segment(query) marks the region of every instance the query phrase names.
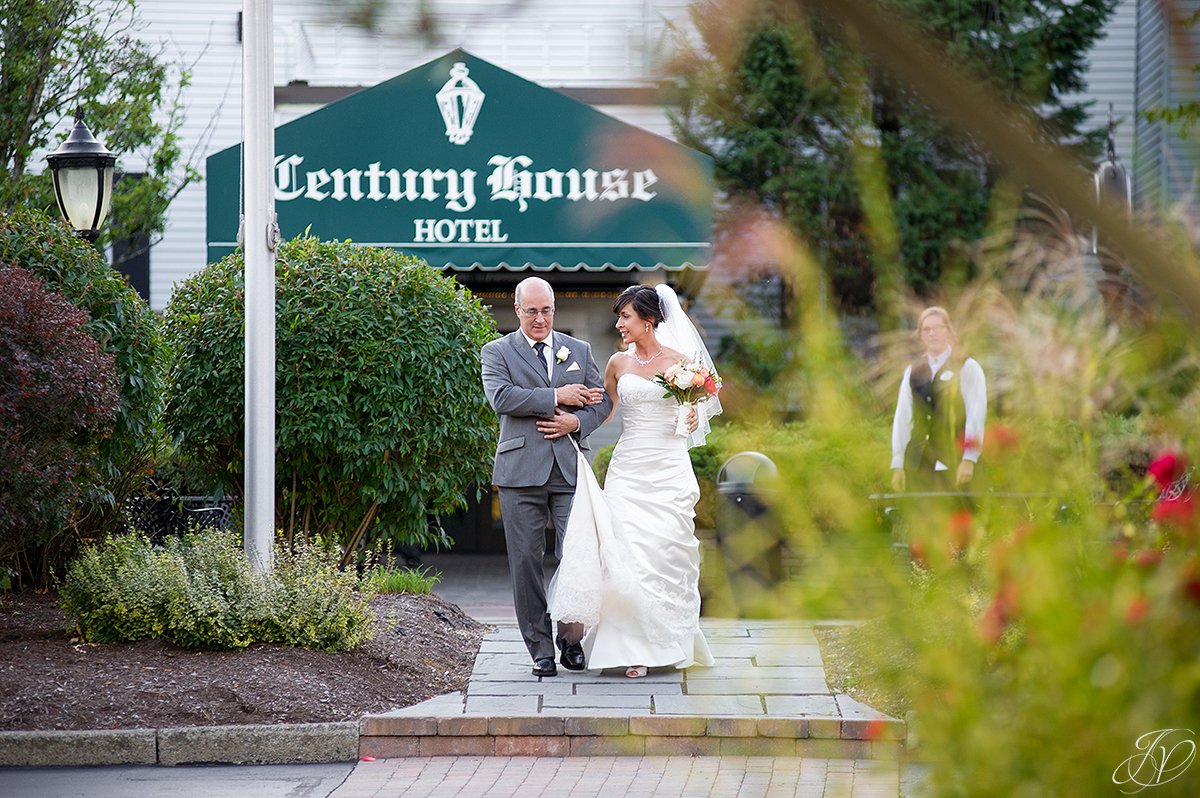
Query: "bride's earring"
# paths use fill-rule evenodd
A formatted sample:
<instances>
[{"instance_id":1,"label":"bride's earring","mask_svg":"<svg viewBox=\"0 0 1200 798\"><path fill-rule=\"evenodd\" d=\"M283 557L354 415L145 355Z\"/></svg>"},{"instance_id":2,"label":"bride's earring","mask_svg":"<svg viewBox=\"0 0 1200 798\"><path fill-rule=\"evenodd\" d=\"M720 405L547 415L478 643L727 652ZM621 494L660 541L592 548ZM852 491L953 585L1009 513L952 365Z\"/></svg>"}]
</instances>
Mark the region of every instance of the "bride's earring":
<instances>
[{"instance_id":1,"label":"bride's earring","mask_svg":"<svg viewBox=\"0 0 1200 798\"><path fill-rule=\"evenodd\" d=\"M650 326L647 322L645 325L645 331L648 332L650 327Z\"/></svg>"}]
</instances>

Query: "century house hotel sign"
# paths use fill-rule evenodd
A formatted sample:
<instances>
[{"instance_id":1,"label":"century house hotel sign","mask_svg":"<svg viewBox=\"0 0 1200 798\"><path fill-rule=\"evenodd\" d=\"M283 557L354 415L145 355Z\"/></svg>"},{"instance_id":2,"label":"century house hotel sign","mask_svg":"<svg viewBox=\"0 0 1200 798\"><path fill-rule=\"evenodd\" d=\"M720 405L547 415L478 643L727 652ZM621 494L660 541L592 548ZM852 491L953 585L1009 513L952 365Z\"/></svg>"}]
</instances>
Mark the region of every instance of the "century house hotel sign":
<instances>
[{"instance_id":1,"label":"century house hotel sign","mask_svg":"<svg viewBox=\"0 0 1200 798\"><path fill-rule=\"evenodd\" d=\"M702 267L708 262L711 230L712 164L706 156L613 118L571 98L518 77L464 51L457 50L384 83L352 95L276 129L274 176L276 208L284 238L308 231L319 237L405 250L439 267L461 270L533 269L614 270ZM208 164L208 257L212 262L236 247L240 146L211 155Z\"/></svg>"}]
</instances>

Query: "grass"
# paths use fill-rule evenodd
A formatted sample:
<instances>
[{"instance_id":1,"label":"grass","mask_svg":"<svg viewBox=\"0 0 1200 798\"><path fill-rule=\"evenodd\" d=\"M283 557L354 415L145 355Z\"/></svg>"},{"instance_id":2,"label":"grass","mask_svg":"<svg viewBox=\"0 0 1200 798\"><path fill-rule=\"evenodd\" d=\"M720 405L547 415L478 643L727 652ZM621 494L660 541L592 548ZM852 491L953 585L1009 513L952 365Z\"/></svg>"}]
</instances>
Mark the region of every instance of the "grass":
<instances>
[{"instance_id":1,"label":"grass","mask_svg":"<svg viewBox=\"0 0 1200 798\"><path fill-rule=\"evenodd\" d=\"M892 717L902 718L911 707L909 700L894 687L895 681L875 672L871 662L881 656L886 657L893 668L902 669L911 661L912 652L905 653L893 635L887 635L887 629L877 622L867 622L860 625L819 626L814 629L818 641L829 687L836 693L846 693L856 700Z\"/></svg>"},{"instance_id":2,"label":"grass","mask_svg":"<svg viewBox=\"0 0 1200 798\"><path fill-rule=\"evenodd\" d=\"M441 574L426 566L417 568L386 568L378 566L365 575L364 580L374 593L391 593L430 594L434 585L441 579Z\"/></svg>"}]
</instances>

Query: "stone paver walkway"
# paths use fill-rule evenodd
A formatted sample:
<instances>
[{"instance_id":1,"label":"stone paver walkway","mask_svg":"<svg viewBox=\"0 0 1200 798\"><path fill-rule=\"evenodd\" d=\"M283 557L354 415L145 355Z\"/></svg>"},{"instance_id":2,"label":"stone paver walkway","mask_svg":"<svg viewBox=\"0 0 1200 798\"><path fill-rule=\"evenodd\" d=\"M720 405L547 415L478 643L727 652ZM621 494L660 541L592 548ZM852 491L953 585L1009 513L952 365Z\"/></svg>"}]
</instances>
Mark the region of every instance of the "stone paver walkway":
<instances>
[{"instance_id":1,"label":"stone paver walkway","mask_svg":"<svg viewBox=\"0 0 1200 798\"><path fill-rule=\"evenodd\" d=\"M504 559L481 556L466 561L447 556L444 580L435 591L493 629L481 646L467 691L363 720L360 753L364 758L331 798L362 798L401 795L411 798L495 797L648 798L773 798L778 795L811 798L917 798L924 773L920 765L897 764L905 730L902 723L829 689L811 622L702 619L701 623L717 661L715 667L677 671L659 668L642 680L629 680L618 670L597 673L560 670L557 676L540 679L530 673L531 664L515 624Z\"/></svg>"},{"instance_id":2,"label":"stone paver walkway","mask_svg":"<svg viewBox=\"0 0 1200 798\"><path fill-rule=\"evenodd\" d=\"M790 715L868 719L885 717L845 696L834 696L828 688L818 646L810 623L705 619L701 624L717 663L714 667L686 669L654 669L645 679L629 680L621 670L572 672L560 667L557 676L537 679L529 673L529 656L515 625L501 625L484 640L474 668L465 701L464 714L665 715L720 716Z\"/></svg>"},{"instance_id":3,"label":"stone paver walkway","mask_svg":"<svg viewBox=\"0 0 1200 798\"><path fill-rule=\"evenodd\" d=\"M481 607L504 608L496 589L474 584L468 590L450 585L447 599L464 598L464 610L494 626L481 645L466 692L445 695L417 705L363 718L359 754L376 757L431 757L453 755L535 756L680 755L703 756L807 756L829 759L897 759L906 733L903 722L886 716L844 694L835 694L828 685L812 623L798 621L701 618L701 624L717 664L689 669L655 668L643 679L628 679L622 669L574 672L560 667L555 677L533 677L530 659L513 618L505 612L483 619Z\"/></svg>"},{"instance_id":4,"label":"stone paver walkway","mask_svg":"<svg viewBox=\"0 0 1200 798\"><path fill-rule=\"evenodd\" d=\"M896 764L873 761L770 757L590 757L584 758L462 757L402 758L360 763L330 798L379 798L402 795L406 798L449 798L485 796L492 798L586 798L634 796L638 798L783 798L893 798L908 793L907 778Z\"/></svg>"}]
</instances>

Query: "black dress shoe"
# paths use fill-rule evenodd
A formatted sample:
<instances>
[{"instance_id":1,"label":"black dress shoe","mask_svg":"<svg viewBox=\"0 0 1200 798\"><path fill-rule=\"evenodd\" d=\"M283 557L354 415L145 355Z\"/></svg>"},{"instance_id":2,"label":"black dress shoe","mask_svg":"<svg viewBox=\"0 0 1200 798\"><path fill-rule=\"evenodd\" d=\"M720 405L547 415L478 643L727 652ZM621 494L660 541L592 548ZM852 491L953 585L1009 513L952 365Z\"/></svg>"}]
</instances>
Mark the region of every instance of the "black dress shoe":
<instances>
[{"instance_id":1,"label":"black dress shoe","mask_svg":"<svg viewBox=\"0 0 1200 798\"><path fill-rule=\"evenodd\" d=\"M557 670L553 658L539 658L534 661L534 666L532 670L533 675L543 677L556 676Z\"/></svg>"},{"instance_id":2,"label":"black dress shoe","mask_svg":"<svg viewBox=\"0 0 1200 798\"><path fill-rule=\"evenodd\" d=\"M584 652L580 643L567 643L560 638L558 642L561 649L560 663L566 668L575 671L580 671L585 669L585 659Z\"/></svg>"}]
</instances>

